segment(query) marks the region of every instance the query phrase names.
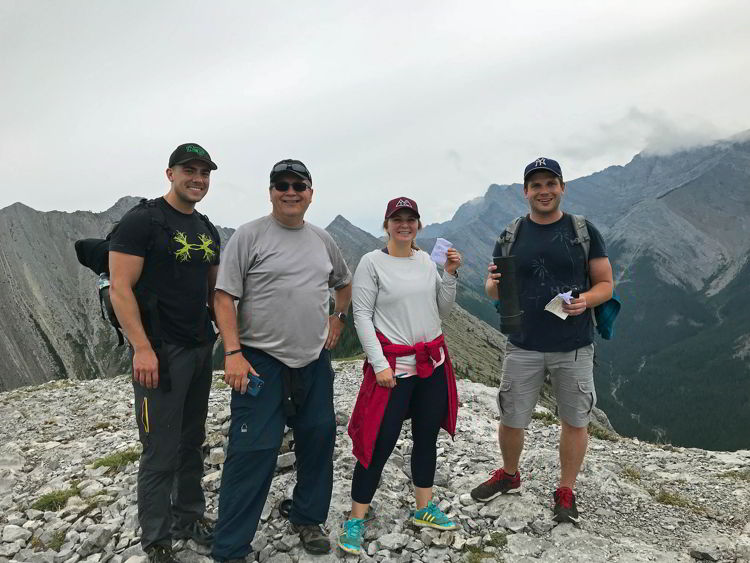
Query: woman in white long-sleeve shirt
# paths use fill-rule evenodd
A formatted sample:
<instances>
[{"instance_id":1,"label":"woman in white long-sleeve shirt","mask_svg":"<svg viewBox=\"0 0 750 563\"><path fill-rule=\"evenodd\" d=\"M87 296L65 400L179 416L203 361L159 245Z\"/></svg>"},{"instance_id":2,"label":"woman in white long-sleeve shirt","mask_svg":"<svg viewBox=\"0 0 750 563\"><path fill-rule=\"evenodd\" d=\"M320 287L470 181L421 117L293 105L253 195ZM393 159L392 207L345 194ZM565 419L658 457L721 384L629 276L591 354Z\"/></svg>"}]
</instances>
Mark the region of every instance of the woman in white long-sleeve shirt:
<instances>
[{"instance_id":1,"label":"woman in white long-sleeve shirt","mask_svg":"<svg viewBox=\"0 0 750 563\"><path fill-rule=\"evenodd\" d=\"M356 330L367 357L364 367L364 378L349 426L357 459L352 482L352 510L339 538L339 548L350 553L360 553L365 518L385 464L398 439L404 418L411 415L413 441L411 466L416 498L416 510L412 518L413 524L451 531L457 527L431 500L436 463L436 440L441 426L453 434L457 409L457 398L452 367L442 335L441 322L450 312L455 300L460 254L454 249L448 250L442 277L428 254L418 249L414 241L421 224L416 201L401 196L388 202L383 226L388 236L387 247L363 255L355 273L353 285L353 311Z\"/></svg>"}]
</instances>

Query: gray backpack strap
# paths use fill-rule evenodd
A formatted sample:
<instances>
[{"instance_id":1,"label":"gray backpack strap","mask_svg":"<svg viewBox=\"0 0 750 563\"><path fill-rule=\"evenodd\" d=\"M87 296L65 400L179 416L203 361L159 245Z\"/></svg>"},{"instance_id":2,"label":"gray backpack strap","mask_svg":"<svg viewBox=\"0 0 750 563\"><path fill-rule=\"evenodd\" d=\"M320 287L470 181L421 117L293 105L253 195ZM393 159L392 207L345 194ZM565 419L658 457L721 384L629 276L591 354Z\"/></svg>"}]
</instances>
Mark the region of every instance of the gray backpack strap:
<instances>
[{"instance_id":1,"label":"gray backpack strap","mask_svg":"<svg viewBox=\"0 0 750 563\"><path fill-rule=\"evenodd\" d=\"M520 224L524 217L521 216L516 218L509 224L506 227L502 234L498 237L497 241L501 246L502 256L505 257L509 256L517 235Z\"/></svg>"},{"instance_id":2,"label":"gray backpack strap","mask_svg":"<svg viewBox=\"0 0 750 563\"><path fill-rule=\"evenodd\" d=\"M575 244L581 244L584 251L586 270L588 273L588 259L590 247L590 237L585 218L583 215L572 215L573 224L576 235L576 239L572 242Z\"/></svg>"},{"instance_id":3,"label":"gray backpack strap","mask_svg":"<svg viewBox=\"0 0 750 563\"><path fill-rule=\"evenodd\" d=\"M586 223L585 216L581 215L572 215L573 224L576 235L576 238L573 242L582 246L585 258L585 264L587 275L589 270L589 264L590 236ZM595 328L597 324L594 308L590 308L593 325Z\"/></svg>"}]
</instances>

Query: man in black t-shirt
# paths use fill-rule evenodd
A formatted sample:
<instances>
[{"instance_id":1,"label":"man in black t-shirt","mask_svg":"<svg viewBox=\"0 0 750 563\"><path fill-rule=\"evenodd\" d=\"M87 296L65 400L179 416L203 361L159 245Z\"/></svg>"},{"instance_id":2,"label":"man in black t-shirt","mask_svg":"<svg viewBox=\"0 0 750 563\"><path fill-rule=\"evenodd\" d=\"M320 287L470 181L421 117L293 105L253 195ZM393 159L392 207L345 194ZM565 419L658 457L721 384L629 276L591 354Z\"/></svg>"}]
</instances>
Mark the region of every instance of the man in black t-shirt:
<instances>
[{"instance_id":1,"label":"man in black t-shirt","mask_svg":"<svg viewBox=\"0 0 750 563\"><path fill-rule=\"evenodd\" d=\"M206 151L196 143L182 144L172 153L166 173L172 187L163 198L144 202L127 212L111 235L109 248L110 294L115 313L131 345L136 418L143 447L138 474L138 512L141 529L141 544L150 561L173 562L172 538L190 538L202 544L212 543L212 532L204 520L205 500L201 485L203 470L202 450L212 372L212 351L215 338L207 307L214 288L219 263L220 239L214 226L194 208L208 192L210 172L217 168Z\"/></svg>"},{"instance_id":2,"label":"man in black t-shirt","mask_svg":"<svg viewBox=\"0 0 750 563\"><path fill-rule=\"evenodd\" d=\"M529 203L530 213L520 221L511 253L515 258L520 308L523 312L520 331L508 338L498 399L501 421L498 435L504 466L491 472L492 477L471 491L474 500L486 502L503 493L520 491L519 461L523 446L524 430L530 422L546 373L550 373L561 422L560 454L561 478L554 496L554 519L559 522L578 522L578 515L573 488L589 442L587 428L596 400L593 377L593 322L590 310L612 298L612 271L603 240L598 230L587 221L590 243L587 265L585 250L578 240L572 216L561 211L560 206L565 187L559 163L549 158L538 158L527 166L524 173L524 194ZM485 288L488 297L499 299L498 282L501 276L491 262ZM574 297L562 305L563 319L544 308L556 295L569 293ZM493 256L503 255L499 240Z\"/></svg>"}]
</instances>

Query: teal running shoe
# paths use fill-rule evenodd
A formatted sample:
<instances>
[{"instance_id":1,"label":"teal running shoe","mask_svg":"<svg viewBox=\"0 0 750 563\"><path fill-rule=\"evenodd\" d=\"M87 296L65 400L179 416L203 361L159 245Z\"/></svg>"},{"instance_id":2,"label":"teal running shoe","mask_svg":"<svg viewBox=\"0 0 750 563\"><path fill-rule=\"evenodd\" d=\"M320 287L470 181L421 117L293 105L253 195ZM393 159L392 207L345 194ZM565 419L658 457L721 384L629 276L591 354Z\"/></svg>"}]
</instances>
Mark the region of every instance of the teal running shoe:
<instances>
[{"instance_id":1,"label":"teal running shoe","mask_svg":"<svg viewBox=\"0 0 750 563\"><path fill-rule=\"evenodd\" d=\"M412 518L412 523L417 526L422 527L429 527L444 531L449 531L457 529L458 525L448 518L431 500L426 507L415 512Z\"/></svg>"},{"instance_id":2,"label":"teal running shoe","mask_svg":"<svg viewBox=\"0 0 750 563\"><path fill-rule=\"evenodd\" d=\"M338 541L338 547L346 553L359 554L361 550L366 519L352 518L342 524L342 532L339 536Z\"/></svg>"}]
</instances>

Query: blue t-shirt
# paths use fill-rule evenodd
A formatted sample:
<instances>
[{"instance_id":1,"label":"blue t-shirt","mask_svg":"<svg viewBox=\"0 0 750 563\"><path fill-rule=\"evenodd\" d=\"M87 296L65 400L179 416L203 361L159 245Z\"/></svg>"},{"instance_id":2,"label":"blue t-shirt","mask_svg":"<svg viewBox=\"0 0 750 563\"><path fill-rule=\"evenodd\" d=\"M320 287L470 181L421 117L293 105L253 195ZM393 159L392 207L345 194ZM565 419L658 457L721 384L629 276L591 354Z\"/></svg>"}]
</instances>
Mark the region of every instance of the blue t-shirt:
<instances>
[{"instance_id":1,"label":"blue t-shirt","mask_svg":"<svg viewBox=\"0 0 750 563\"><path fill-rule=\"evenodd\" d=\"M509 342L523 349L544 352L568 352L587 345L593 342L593 322L589 312L576 316L570 316L564 320L543 309L556 294L577 289L582 292L588 289L590 285L587 274L584 251L581 245L574 242L576 238L572 215L565 213L561 219L551 224L537 224L527 216L521 221L511 252L516 258L516 272L519 291L520 308L524 311L521 332L509 335ZM586 221L590 237L589 260L607 256L605 245L600 233L590 222ZM502 254L500 244L495 244L494 257Z\"/></svg>"}]
</instances>

